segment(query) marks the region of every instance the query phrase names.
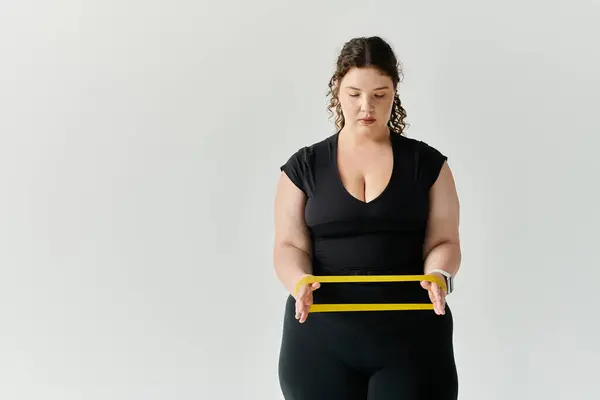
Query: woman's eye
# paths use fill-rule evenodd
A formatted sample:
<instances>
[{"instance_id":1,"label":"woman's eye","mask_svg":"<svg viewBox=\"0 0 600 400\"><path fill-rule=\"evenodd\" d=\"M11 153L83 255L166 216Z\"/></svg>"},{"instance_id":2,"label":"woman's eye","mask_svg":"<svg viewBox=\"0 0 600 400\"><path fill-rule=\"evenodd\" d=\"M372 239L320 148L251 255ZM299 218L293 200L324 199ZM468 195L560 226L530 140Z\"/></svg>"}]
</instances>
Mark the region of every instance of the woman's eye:
<instances>
[{"instance_id":1,"label":"woman's eye","mask_svg":"<svg viewBox=\"0 0 600 400\"><path fill-rule=\"evenodd\" d=\"M379 99L385 97L385 94L375 94L374 97ZM355 98L360 96L360 94L356 93L350 93L349 96Z\"/></svg>"}]
</instances>

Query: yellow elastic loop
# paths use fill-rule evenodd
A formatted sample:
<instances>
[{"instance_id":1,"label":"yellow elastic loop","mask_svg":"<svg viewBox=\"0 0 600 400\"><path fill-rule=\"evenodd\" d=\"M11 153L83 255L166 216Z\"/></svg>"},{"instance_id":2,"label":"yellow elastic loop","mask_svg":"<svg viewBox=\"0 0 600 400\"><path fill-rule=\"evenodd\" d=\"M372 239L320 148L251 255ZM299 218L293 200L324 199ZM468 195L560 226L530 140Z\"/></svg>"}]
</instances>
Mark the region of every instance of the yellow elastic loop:
<instances>
[{"instance_id":1,"label":"yellow elastic loop","mask_svg":"<svg viewBox=\"0 0 600 400\"><path fill-rule=\"evenodd\" d=\"M437 284L445 291L447 290L445 282L437 276L431 275L350 275L348 276L304 276L297 284L295 290L296 295L302 285L309 284L317 282L322 283L345 283L368 282L388 282L429 281ZM418 303L414 304L408 303L393 304L385 303L380 304L315 304L311 305L309 312L336 312L359 311L386 311L409 310L433 310L433 304Z\"/></svg>"}]
</instances>

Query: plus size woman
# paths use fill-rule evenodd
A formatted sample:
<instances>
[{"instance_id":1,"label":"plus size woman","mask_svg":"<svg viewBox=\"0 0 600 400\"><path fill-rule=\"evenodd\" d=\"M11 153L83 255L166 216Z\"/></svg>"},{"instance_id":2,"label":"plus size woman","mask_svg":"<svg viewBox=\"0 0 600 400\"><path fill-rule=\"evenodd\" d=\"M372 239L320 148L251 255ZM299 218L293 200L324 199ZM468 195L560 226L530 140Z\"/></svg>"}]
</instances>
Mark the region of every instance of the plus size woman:
<instances>
[{"instance_id":1,"label":"plus size woman","mask_svg":"<svg viewBox=\"0 0 600 400\"><path fill-rule=\"evenodd\" d=\"M336 116L336 131L315 143L307 144L293 153L282 166L274 204L275 222L274 265L277 276L289 292L286 305L279 363L279 381L286 400L457 400L458 378L453 349L453 317L446 300L447 290L432 282L342 283L305 283L296 294L296 286L303 277L314 275L434 275L444 281L449 292L461 261L459 234L459 202L452 173L446 156L430 144L405 136L405 112L399 97L400 67L391 46L378 36L348 40L339 54L335 71L329 83L331 100L329 108ZM433 303L433 310L308 313L310 305L324 303Z\"/></svg>"}]
</instances>

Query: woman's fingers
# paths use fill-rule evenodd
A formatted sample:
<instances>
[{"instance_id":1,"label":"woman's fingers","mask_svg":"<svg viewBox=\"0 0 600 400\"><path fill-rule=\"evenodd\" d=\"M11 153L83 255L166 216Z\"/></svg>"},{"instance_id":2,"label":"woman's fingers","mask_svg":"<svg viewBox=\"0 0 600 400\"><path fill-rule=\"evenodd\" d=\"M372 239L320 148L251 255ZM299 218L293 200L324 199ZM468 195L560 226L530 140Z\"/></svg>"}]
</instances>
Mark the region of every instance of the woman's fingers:
<instances>
[{"instance_id":1,"label":"woman's fingers","mask_svg":"<svg viewBox=\"0 0 600 400\"><path fill-rule=\"evenodd\" d=\"M437 296L436 288L440 288L437 285L432 283L428 281L422 281L421 284L422 287L427 290L429 298L434 307L434 312L435 310L436 314L440 314L440 299L438 295Z\"/></svg>"},{"instance_id":2,"label":"woman's fingers","mask_svg":"<svg viewBox=\"0 0 600 400\"><path fill-rule=\"evenodd\" d=\"M304 323L306 320L308 316L308 313L306 309L304 309L300 316L299 321L300 323Z\"/></svg>"},{"instance_id":3,"label":"woman's fingers","mask_svg":"<svg viewBox=\"0 0 600 400\"><path fill-rule=\"evenodd\" d=\"M304 323L308 317L308 313L310 305L304 300L306 299L301 299L298 303L297 309L298 309L297 315L297 319L298 319L300 323Z\"/></svg>"},{"instance_id":4,"label":"woman's fingers","mask_svg":"<svg viewBox=\"0 0 600 400\"><path fill-rule=\"evenodd\" d=\"M320 288L320 282L314 282L309 285L303 286L300 290L299 294L296 301L296 313L295 317L301 323L305 322L308 317L309 311L312 304L312 292Z\"/></svg>"},{"instance_id":5,"label":"woman's fingers","mask_svg":"<svg viewBox=\"0 0 600 400\"><path fill-rule=\"evenodd\" d=\"M437 314L441 315L445 314L445 298L443 294L443 290L436 284L433 284L430 292L431 292L434 299L434 308Z\"/></svg>"},{"instance_id":6,"label":"woman's fingers","mask_svg":"<svg viewBox=\"0 0 600 400\"><path fill-rule=\"evenodd\" d=\"M296 303L296 319L302 322L303 322L304 319L305 321L306 307L300 298Z\"/></svg>"},{"instance_id":7,"label":"woman's fingers","mask_svg":"<svg viewBox=\"0 0 600 400\"><path fill-rule=\"evenodd\" d=\"M303 306L304 298L306 294L306 288L302 287L299 292L296 298L295 307L296 312L295 317L296 319L300 319L302 315L303 311Z\"/></svg>"},{"instance_id":8,"label":"woman's fingers","mask_svg":"<svg viewBox=\"0 0 600 400\"><path fill-rule=\"evenodd\" d=\"M432 285L432 289L433 295L435 302L435 306L436 312L439 316L441 313L441 300L439 292L439 287L436 283L435 285Z\"/></svg>"},{"instance_id":9,"label":"woman's fingers","mask_svg":"<svg viewBox=\"0 0 600 400\"><path fill-rule=\"evenodd\" d=\"M296 301L296 318L301 323L305 322L308 315L309 309L312 302L312 291L313 291L312 287L306 286L302 288L302 289Z\"/></svg>"}]
</instances>

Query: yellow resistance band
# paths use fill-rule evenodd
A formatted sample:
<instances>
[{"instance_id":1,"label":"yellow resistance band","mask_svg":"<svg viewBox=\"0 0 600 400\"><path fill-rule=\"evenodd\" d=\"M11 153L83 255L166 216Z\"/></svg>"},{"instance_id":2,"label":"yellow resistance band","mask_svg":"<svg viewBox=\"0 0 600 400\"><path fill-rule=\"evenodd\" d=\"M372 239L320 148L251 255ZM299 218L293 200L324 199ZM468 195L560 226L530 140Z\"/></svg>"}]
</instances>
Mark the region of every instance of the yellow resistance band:
<instances>
[{"instance_id":1,"label":"yellow resistance band","mask_svg":"<svg viewBox=\"0 0 600 400\"><path fill-rule=\"evenodd\" d=\"M302 285L309 284L316 282L323 283L343 283L366 282L387 282L428 281L438 284L445 292L447 290L445 282L437 276L429 275L364 275L362 276L354 275L348 276L307 276L301 279L297 284L294 293L298 293ZM309 312L371 311L385 311L408 310L433 310L433 304L419 303L413 304L409 303L393 304L383 303L381 304L315 304L311 305Z\"/></svg>"}]
</instances>

